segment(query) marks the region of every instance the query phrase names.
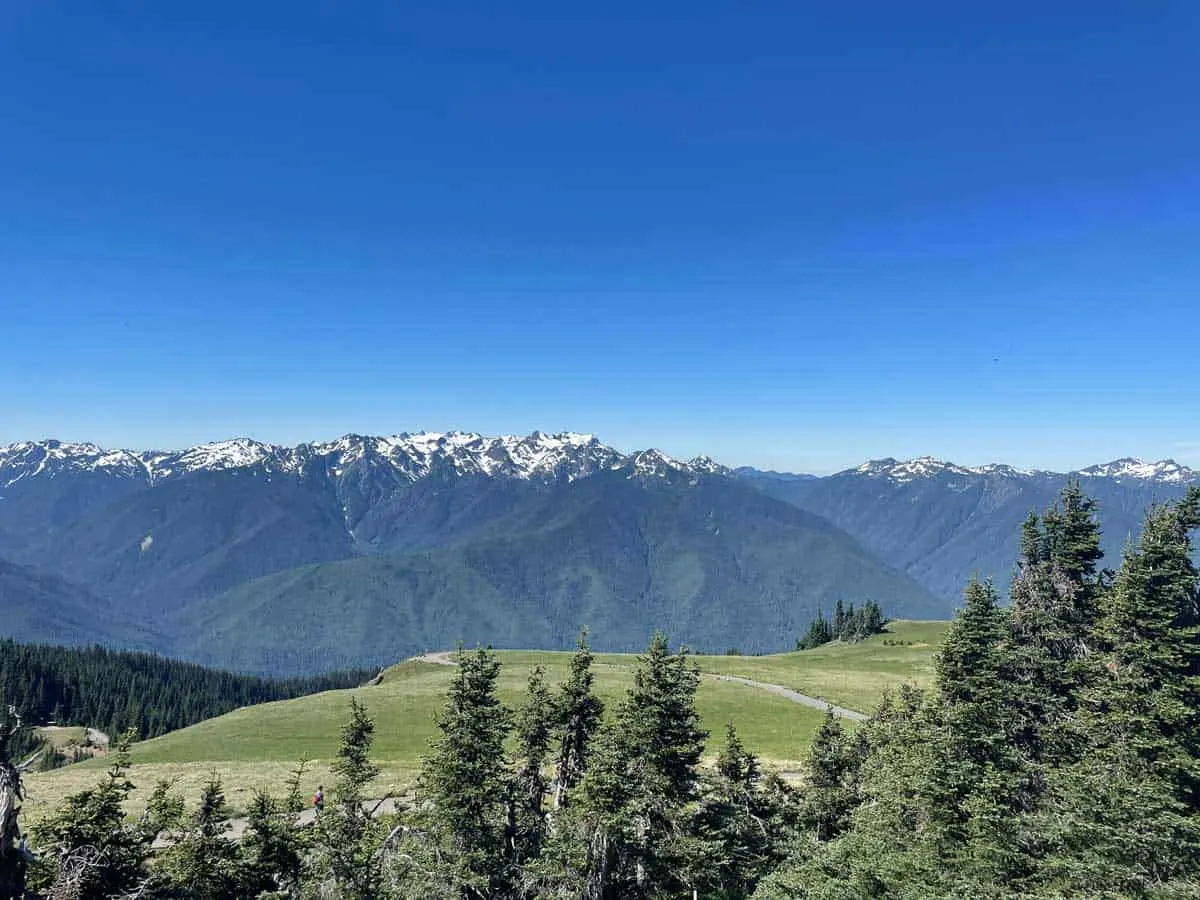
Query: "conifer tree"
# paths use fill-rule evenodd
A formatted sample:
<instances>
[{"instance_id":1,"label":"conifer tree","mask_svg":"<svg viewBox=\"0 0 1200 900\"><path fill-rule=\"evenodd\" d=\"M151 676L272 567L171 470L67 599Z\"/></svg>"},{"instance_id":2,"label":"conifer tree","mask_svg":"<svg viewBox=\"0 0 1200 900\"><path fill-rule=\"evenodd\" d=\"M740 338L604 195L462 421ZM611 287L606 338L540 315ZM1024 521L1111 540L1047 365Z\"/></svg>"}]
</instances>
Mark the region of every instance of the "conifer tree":
<instances>
[{"instance_id":1,"label":"conifer tree","mask_svg":"<svg viewBox=\"0 0 1200 900\"><path fill-rule=\"evenodd\" d=\"M814 648L830 642L835 637L835 633L829 621L824 618L822 613L818 611L817 616L811 621L808 629L803 637L798 640L796 646L796 650L805 650Z\"/></svg>"},{"instance_id":2,"label":"conifer tree","mask_svg":"<svg viewBox=\"0 0 1200 900\"><path fill-rule=\"evenodd\" d=\"M940 896L935 890L939 866L924 838L930 820L926 784L933 764L930 745L931 713L924 693L910 685L902 685L895 694L887 694L860 733L866 743L856 789L862 802L854 807L838 840L817 844L811 818L803 815L800 822L805 832L793 843L788 861L764 878L754 895L757 900L796 900L809 897L854 898ZM909 883L924 893L904 891Z\"/></svg>"},{"instance_id":3,"label":"conifer tree","mask_svg":"<svg viewBox=\"0 0 1200 900\"><path fill-rule=\"evenodd\" d=\"M1020 565L1027 567L1034 567L1045 560L1045 542L1041 527L1040 520L1036 512L1031 511L1022 524L1020 543Z\"/></svg>"},{"instance_id":4,"label":"conifer tree","mask_svg":"<svg viewBox=\"0 0 1200 900\"><path fill-rule=\"evenodd\" d=\"M592 655L587 640L587 628L580 631L576 652L572 658L568 680L563 684L557 701L559 748L555 766L555 808L566 805L571 791L583 776L588 764L588 749L601 721L604 703L593 693Z\"/></svg>"},{"instance_id":5,"label":"conifer tree","mask_svg":"<svg viewBox=\"0 0 1200 900\"><path fill-rule=\"evenodd\" d=\"M247 896L262 899L292 897L299 889L302 864L300 842L293 826L294 814L287 803L281 804L265 792L256 792L247 813L247 830L241 844L243 885Z\"/></svg>"},{"instance_id":6,"label":"conifer tree","mask_svg":"<svg viewBox=\"0 0 1200 900\"><path fill-rule=\"evenodd\" d=\"M1100 532L1095 519L1096 502L1084 495L1077 481L1070 481L1062 491L1058 505L1043 516L1045 553L1054 568L1079 589L1074 599L1076 608L1075 624L1082 634L1089 632L1097 619L1100 584L1096 579L1097 565L1103 554L1100 544Z\"/></svg>"},{"instance_id":7,"label":"conifer tree","mask_svg":"<svg viewBox=\"0 0 1200 900\"><path fill-rule=\"evenodd\" d=\"M656 633L645 655L639 657L633 684L612 721L601 730L592 764L580 786L574 811L575 837L582 843L581 864L583 883L578 893L594 900L621 898L632 900L681 892L698 879L698 860L687 840L689 807L698 797L698 767L707 734L700 728L694 700L700 674L684 650L671 655L664 635Z\"/></svg>"},{"instance_id":8,"label":"conifer tree","mask_svg":"<svg viewBox=\"0 0 1200 900\"><path fill-rule=\"evenodd\" d=\"M729 723L724 747L718 756L715 776L708 779L700 811L695 821L701 847L707 858L702 877L703 895L735 900L750 896L760 879L774 868L786 855L786 847L790 834L785 808L790 798L782 783L773 778L765 787L757 758L743 746L733 725Z\"/></svg>"},{"instance_id":9,"label":"conifer tree","mask_svg":"<svg viewBox=\"0 0 1200 900\"><path fill-rule=\"evenodd\" d=\"M802 795L802 820L811 831L815 840L821 842L832 840L839 835L845 826L850 813L858 801L857 778L862 759L859 743L846 735L840 723L830 708L826 714L812 741L806 767L808 779Z\"/></svg>"},{"instance_id":10,"label":"conifer tree","mask_svg":"<svg viewBox=\"0 0 1200 900\"><path fill-rule=\"evenodd\" d=\"M434 755L425 761L421 781L422 792L431 804L432 828L444 849L446 864L445 877L467 898L489 898L504 890L511 875L506 837L506 801L510 795L502 745L511 728L511 715L496 696L500 665L491 651L482 648L470 654L459 649L457 668L438 725L441 735L434 744Z\"/></svg>"},{"instance_id":11,"label":"conifer tree","mask_svg":"<svg viewBox=\"0 0 1200 900\"><path fill-rule=\"evenodd\" d=\"M305 863L310 890L321 892L336 891L341 900L371 900L379 895L383 874L378 848L380 827L373 814L378 805L368 806L366 791L380 771L369 757L374 737L374 724L361 704L352 696L349 719L342 729L340 742L331 770L336 777L331 793L332 803L317 816L312 851Z\"/></svg>"},{"instance_id":12,"label":"conifer tree","mask_svg":"<svg viewBox=\"0 0 1200 900\"><path fill-rule=\"evenodd\" d=\"M926 783L930 826L926 834L930 856L943 862L946 874L957 877L960 890L970 890L987 881L1004 881L1027 874L1013 869L1022 865L1014 846L1017 842L1016 815L1024 808L1028 773L1012 741L1021 720L1006 680L1011 667L1008 612L1000 608L992 584L972 581L966 590L963 607L958 613L935 660L937 694L933 726L929 739L932 762Z\"/></svg>"},{"instance_id":13,"label":"conifer tree","mask_svg":"<svg viewBox=\"0 0 1200 900\"><path fill-rule=\"evenodd\" d=\"M547 828L545 802L548 784L543 770L549 754L551 735L554 722L554 711L551 695L545 683L543 670L539 665L530 672L526 700L517 718L516 725L517 756L516 767L510 783L507 804L507 841L514 866L518 868L539 855Z\"/></svg>"},{"instance_id":14,"label":"conifer tree","mask_svg":"<svg viewBox=\"0 0 1200 900\"><path fill-rule=\"evenodd\" d=\"M1194 565L1190 532L1200 526L1200 489L1193 487L1182 501L1150 510L1137 545L1128 550L1111 590L1103 596L1097 633L1103 645L1092 683L1083 693L1083 714L1091 749L1087 756L1062 771L1057 783L1063 802L1054 821L1061 823L1062 854L1052 861L1052 872L1065 874L1087 890L1139 894L1158 889L1166 895L1200 876L1200 675L1200 578Z\"/></svg>"},{"instance_id":15,"label":"conifer tree","mask_svg":"<svg viewBox=\"0 0 1200 900\"><path fill-rule=\"evenodd\" d=\"M103 900L142 890L147 880L143 867L156 834L149 829L126 823L123 806L134 786L129 779L131 731L118 738L110 753L111 761L104 780L95 788L69 796L58 810L36 827L34 834L39 852L47 865L38 886L56 900Z\"/></svg>"},{"instance_id":16,"label":"conifer tree","mask_svg":"<svg viewBox=\"0 0 1200 900\"><path fill-rule=\"evenodd\" d=\"M167 848L155 862L154 873L163 884L158 893L164 897L201 900L238 900L248 894L241 881L237 846L228 836L230 811L218 776L214 773L204 787L198 808L189 827Z\"/></svg>"}]
</instances>

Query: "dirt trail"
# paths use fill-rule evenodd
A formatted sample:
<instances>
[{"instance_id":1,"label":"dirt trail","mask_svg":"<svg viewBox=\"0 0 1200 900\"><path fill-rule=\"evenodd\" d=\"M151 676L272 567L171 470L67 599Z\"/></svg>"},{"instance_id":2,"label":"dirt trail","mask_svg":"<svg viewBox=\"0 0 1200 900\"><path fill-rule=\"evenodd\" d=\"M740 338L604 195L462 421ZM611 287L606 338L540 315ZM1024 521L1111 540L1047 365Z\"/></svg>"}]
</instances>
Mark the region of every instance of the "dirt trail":
<instances>
[{"instance_id":1,"label":"dirt trail","mask_svg":"<svg viewBox=\"0 0 1200 900\"><path fill-rule=\"evenodd\" d=\"M704 673L704 677L734 682L761 689L782 697L794 703L822 710L831 710L834 716L857 722L865 721L868 716L860 712L832 704L822 699L801 693L780 685L760 682L734 675Z\"/></svg>"},{"instance_id":2,"label":"dirt trail","mask_svg":"<svg viewBox=\"0 0 1200 900\"><path fill-rule=\"evenodd\" d=\"M453 658L455 651L439 651L441 652L428 653L411 658L416 661L440 665L455 665L455 661Z\"/></svg>"},{"instance_id":3,"label":"dirt trail","mask_svg":"<svg viewBox=\"0 0 1200 900\"><path fill-rule=\"evenodd\" d=\"M868 717L861 712L836 705L817 697L811 696L780 685L762 682L739 676L704 672L702 676L709 679L738 683L769 692L799 705L822 710L831 710L834 716L857 722L865 721ZM454 665L453 651L442 651L423 655L413 658L419 661L441 665ZM613 668L629 669L633 666L605 663L596 663Z\"/></svg>"}]
</instances>

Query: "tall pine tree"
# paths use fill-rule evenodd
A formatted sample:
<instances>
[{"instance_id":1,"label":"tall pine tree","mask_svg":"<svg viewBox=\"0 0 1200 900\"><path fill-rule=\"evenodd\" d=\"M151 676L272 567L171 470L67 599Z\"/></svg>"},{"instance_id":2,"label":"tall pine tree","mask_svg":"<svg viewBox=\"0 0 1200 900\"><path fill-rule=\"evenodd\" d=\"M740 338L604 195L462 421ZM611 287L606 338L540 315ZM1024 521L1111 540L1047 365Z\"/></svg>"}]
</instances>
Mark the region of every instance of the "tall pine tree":
<instances>
[{"instance_id":1,"label":"tall pine tree","mask_svg":"<svg viewBox=\"0 0 1200 900\"><path fill-rule=\"evenodd\" d=\"M425 761L421 781L422 795L431 803L432 829L444 850L445 867L444 874L464 898L490 898L505 890L512 875L506 838L508 784L503 743L511 728L511 714L496 696L500 665L491 651L482 648L472 653L459 650L457 667L438 726L441 735L435 742L433 756Z\"/></svg>"},{"instance_id":2,"label":"tall pine tree","mask_svg":"<svg viewBox=\"0 0 1200 900\"><path fill-rule=\"evenodd\" d=\"M1056 785L1062 802L1055 819L1060 826L1061 853L1052 862L1052 876L1069 879L1083 891L1176 895L1200 876L1200 597L1190 532L1200 526L1200 489L1192 487L1183 501L1151 510L1137 545L1128 550L1111 590L1102 598L1097 633L1102 644L1093 669L1094 682L1083 692L1083 717L1091 752L1061 772Z\"/></svg>"},{"instance_id":3,"label":"tall pine tree","mask_svg":"<svg viewBox=\"0 0 1200 900\"><path fill-rule=\"evenodd\" d=\"M694 700L701 676L685 651L669 653L666 636L656 633L645 655L639 657L633 684L612 721L600 733L592 763L579 789L574 809L574 838L582 843L582 896L599 900L647 898L678 895L695 882L697 861L685 840L689 807L700 796L698 767L707 734L700 728Z\"/></svg>"},{"instance_id":4,"label":"tall pine tree","mask_svg":"<svg viewBox=\"0 0 1200 900\"><path fill-rule=\"evenodd\" d=\"M599 728L603 713L603 703L595 694L593 688L594 676L591 671L593 659L587 640L587 629L583 628L579 636L577 650L571 661L569 678L562 686L557 702L559 746L555 767L555 808L566 805L571 791L583 777L588 763L588 750L593 737Z\"/></svg>"}]
</instances>

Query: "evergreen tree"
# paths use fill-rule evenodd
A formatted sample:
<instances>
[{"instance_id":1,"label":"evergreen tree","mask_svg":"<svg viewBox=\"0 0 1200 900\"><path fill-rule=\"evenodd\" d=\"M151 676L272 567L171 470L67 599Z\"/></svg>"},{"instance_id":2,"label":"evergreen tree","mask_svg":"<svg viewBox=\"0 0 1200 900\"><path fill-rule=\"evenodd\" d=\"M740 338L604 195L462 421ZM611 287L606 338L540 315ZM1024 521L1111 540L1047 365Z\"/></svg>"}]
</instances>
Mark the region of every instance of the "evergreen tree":
<instances>
[{"instance_id":1,"label":"evergreen tree","mask_svg":"<svg viewBox=\"0 0 1200 900\"><path fill-rule=\"evenodd\" d=\"M188 900L237 900L248 895L241 880L237 846L227 835L230 828L229 811L219 778L213 773L203 790L199 805L190 826L156 859L153 872L163 884L158 892L160 896Z\"/></svg>"},{"instance_id":2,"label":"evergreen tree","mask_svg":"<svg viewBox=\"0 0 1200 900\"><path fill-rule=\"evenodd\" d=\"M350 719L342 728L340 743L331 770L336 777L331 793L332 804L317 816L312 851L306 861L307 890L316 891L315 896L325 896L321 892L336 891L341 900L371 900L379 895L383 876L382 863L379 854L380 827L373 814L379 805L368 806L366 790L377 776L379 770L369 757L374 736L374 724L356 698L351 697Z\"/></svg>"},{"instance_id":3,"label":"evergreen tree","mask_svg":"<svg viewBox=\"0 0 1200 900\"><path fill-rule=\"evenodd\" d=\"M425 761L421 782L422 793L431 805L432 829L444 850L447 863L445 873L464 898L489 898L504 890L510 875L506 839L506 801L509 795L502 745L511 727L511 714L499 701L496 689L500 666L493 653L482 648L470 654L459 649L457 669L438 725L441 735L434 744L434 755Z\"/></svg>"},{"instance_id":4,"label":"evergreen tree","mask_svg":"<svg viewBox=\"0 0 1200 900\"><path fill-rule=\"evenodd\" d=\"M779 779L769 779L765 786L757 758L746 750L731 723L727 728L726 743L718 757L715 776L707 779L700 811L695 820L703 851L708 859L700 880L703 895L732 900L749 897L760 880L785 858L791 823L786 809L791 799L789 792Z\"/></svg>"},{"instance_id":5,"label":"evergreen tree","mask_svg":"<svg viewBox=\"0 0 1200 900\"><path fill-rule=\"evenodd\" d=\"M612 721L600 731L593 761L579 788L571 834L582 851L576 855L581 871L580 895L597 900L675 896L701 879L704 860L694 853L695 845L688 841L690 806L698 799L698 766L707 733L700 729L694 700L700 674L684 650L671 655L664 635L656 634L644 656L639 657L633 684Z\"/></svg>"},{"instance_id":6,"label":"evergreen tree","mask_svg":"<svg viewBox=\"0 0 1200 900\"><path fill-rule=\"evenodd\" d=\"M562 685L557 704L558 720L559 748L555 766L555 808L566 805L571 791L582 778L588 763L588 748L600 724L603 712L603 703L593 692L592 656L587 641L587 629L583 628L579 636L578 648L572 659L568 680Z\"/></svg>"},{"instance_id":7,"label":"evergreen tree","mask_svg":"<svg viewBox=\"0 0 1200 900\"><path fill-rule=\"evenodd\" d=\"M47 867L39 872L38 887L55 900L100 900L134 893L144 888L146 881L144 865L156 834L151 829L126 823L123 806L134 786L129 779L131 732L118 739L111 752L111 761L105 779L95 788L69 796L60 808L34 829L37 848Z\"/></svg>"},{"instance_id":8,"label":"evergreen tree","mask_svg":"<svg viewBox=\"0 0 1200 900\"><path fill-rule=\"evenodd\" d=\"M796 650L805 650L814 648L830 642L835 636L829 621L825 619L819 610L817 616L812 620L805 635L797 641Z\"/></svg>"},{"instance_id":9,"label":"evergreen tree","mask_svg":"<svg viewBox=\"0 0 1200 900\"><path fill-rule=\"evenodd\" d=\"M881 633L884 629L885 623L881 608L878 603L873 600L868 600L864 612L864 636Z\"/></svg>"},{"instance_id":10,"label":"evergreen tree","mask_svg":"<svg viewBox=\"0 0 1200 900\"><path fill-rule=\"evenodd\" d=\"M514 866L518 868L539 855L546 834L547 822L545 803L548 784L543 770L549 755L551 733L554 722L554 710L551 695L545 683L543 671L539 665L530 672L526 701L516 721L517 758L515 771L511 780L507 805L507 841Z\"/></svg>"},{"instance_id":11,"label":"evergreen tree","mask_svg":"<svg viewBox=\"0 0 1200 900\"><path fill-rule=\"evenodd\" d=\"M996 594L990 583L970 582L963 603L936 658L936 724L930 736L933 761L928 780L931 851L969 875L964 858L970 858L974 872L986 873L980 878L1001 881L1014 877L1014 815L1023 808L1027 776L1011 739L1019 723L1006 680L1011 665L1008 612L998 607Z\"/></svg>"},{"instance_id":12,"label":"evergreen tree","mask_svg":"<svg viewBox=\"0 0 1200 900\"><path fill-rule=\"evenodd\" d=\"M281 806L273 797L258 791L254 796L247 814L247 829L241 845L243 883L246 896L260 899L292 897L299 888L302 864L300 843L292 823L294 816L286 803Z\"/></svg>"},{"instance_id":13,"label":"evergreen tree","mask_svg":"<svg viewBox=\"0 0 1200 900\"><path fill-rule=\"evenodd\" d=\"M1097 632L1102 645L1092 684L1083 692L1083 716L1091 749L1086 757L1061 772L1056 783L1063 802L1054 820L1061 825L1062 854L1051 863L1055 875L1072 879L1082 890L1171 894L1200 876L1200 679L1200 578L1194 565L1190 532L1200 526L1200 489L1191 488L1183 501L1150 511L1137 546L1128 550L1111 590L1103 596Z\"/></svg>"},{"instance_id":14,"label":"evergreen tree","mask_svg":"<svg viewBox=\"0 0 1200 900\"><path fill-rule=\"evenodd\" d=\"M1031 511L1022 525L1020 544L1020 565L1027 567L1034 567L1046 560L1045 549L1045 540L1041 528L1040 520L1036 512Z\"/></svg>"},{"instance_id":15,"label":"evergreen tree","mask_svg":"<svg viewBox=\"0 0 1200 900\"><path fill-rule=\"evenodd\" d=\"M1076 624L1082 633L1088 633L1095 623L1098 613L1097 603L1101 586L1097 578L1097 565L1103 554L1100 544L1100 532L1095 519L1096 502L1085 496L1077 482L1072 481L1063 489L1056 507L1046 512L1043 518L1044 530L1043 541L1046 555L1055 568L1071 583L1080 587L1076 597Z\"/></svg>"},{"instance_id":16,"label":"evergreen tree","mask_svg":"<svg viewBox=\"0 0 1200 900\"><path fill-rule=\"evenodd\" d=\"M71 648L21 644L0 638L0 700L16 707L26 723L91 726L115 735L129 729L149 738L252 704L296 697L319 691L360 685L368 676L364 670L282 681L237 675L143 653L109 650L101 647Z\"/></svg>"},{"instance_id":17,"label":"evergreen tree","mask_svg":"<svg viewBox=\"0 0 1200 900\"><path fill-rule=\"evenodd\" d=\"M1011 589L1011 616L1010 659L1006 679L1013 687L1010 699L1015 708L1014 749L1023 756L1029 777L1021 794L1025 813L1037 815L1043 806L1049 769L1078 758L1086 743L1072 725L1085 675L1087 653L1095 643L1096 604L1104 586L1096 568L1100 555L1100 530L1094 515L1094 502L1084 496L1073 482L1064 489L1057 505L1044 514L1045 529L1033 513L1022 527L1022 553ZM1038 841L1026 838L1027 847Z\"/></svg>"},{"instance_id":18,"label":"evergreen tree","mask_svg":"<svg viewBox=\"0 0 1200 900\"><path fill-rule=\"evenodd\" d=\"M843 831L850 813L858 802L857 780L863 754L859 742L848 736L831 710L827 710L824 720L814 736L810 749L806 767L808 780L802 795L802 807L801 820L811 831L815 840L821 842L832 840Z\"/></svg>"},{"instance_id":19,"label":"evergreen tree","mask_svg":"<svg viewBox=\"0 0 1200 900\"><path fill-rule=\"evenodd\" d=\"M925 787L933 762L930 744L931 712L923 692L904 684L895 695L887 695L861 731L866 747L856 789L862 802L855 806L840 838L817 844L811 814L800 819L805 832L793 843L788 861L764 878L753 896L758 900L791 900L810 897L851 898L858 900L881 897L942 897L935 888L941 868L923 839L929 825L929 804ZM811 756L824 757L817 740ZM906 894L905 885L916 887Z\"/></svg>"}]
</instances>

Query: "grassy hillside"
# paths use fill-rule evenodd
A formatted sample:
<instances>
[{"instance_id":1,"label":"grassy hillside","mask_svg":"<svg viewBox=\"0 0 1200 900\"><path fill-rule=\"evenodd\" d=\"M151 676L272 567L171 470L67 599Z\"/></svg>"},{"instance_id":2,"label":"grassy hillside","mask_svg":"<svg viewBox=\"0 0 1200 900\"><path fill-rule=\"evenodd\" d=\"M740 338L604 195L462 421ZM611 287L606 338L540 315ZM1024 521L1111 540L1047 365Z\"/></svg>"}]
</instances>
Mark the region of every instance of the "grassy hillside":
<instances>
[{"instance_id":1,"label":"grassy hillside","mask_svg":"<svg viewBox=\"0 0 1200 900\"><path fill-rule=\"evenodd\" d=\"M212 770L222 774L235 807L243 807L256 786L279 791L301 754L313 758L305 790L327 779L327 770L352 693L364 703L377 724L375 755L382 767L380 789L404 790L411 784L436 732L435 719L453 672L453 667L409 660L388 670L379 685L245 708L135 746L135 804L161 778L173 778L191 799ZM897 622L884 634L855 645L830 645L810 651L759 657L696 657L702 671L733 674L782 685L868 712L888 685L910 680L920 683L927 681L932 651L944 628L944 623ZM705 679L697 702L713 749L722 738L725 723L733 721L745 743L770 769L795 771L823 714L748 685ZM502 650L502 697L510 706L520 703L529 667L542 664L552 684L564 680L570 653ZM29 812L35 819L67 793L90 786L101 774L103 759L36 776L30 780ZM600 654L595 667L597 690L611 706L619 700L631 678L632 655Z\"/></svg>"}]
</instances>

